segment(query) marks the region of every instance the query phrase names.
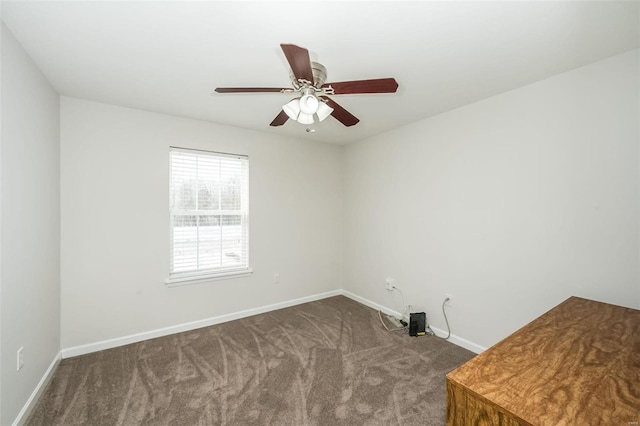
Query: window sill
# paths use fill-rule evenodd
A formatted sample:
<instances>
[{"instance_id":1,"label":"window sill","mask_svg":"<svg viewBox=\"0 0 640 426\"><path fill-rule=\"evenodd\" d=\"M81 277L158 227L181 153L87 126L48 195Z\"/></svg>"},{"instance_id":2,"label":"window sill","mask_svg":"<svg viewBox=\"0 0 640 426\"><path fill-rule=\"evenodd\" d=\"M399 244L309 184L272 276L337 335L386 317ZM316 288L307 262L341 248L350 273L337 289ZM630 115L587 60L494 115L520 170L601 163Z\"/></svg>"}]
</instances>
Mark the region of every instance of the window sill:
<instances>
[{"instance_id":1,"label":"window sill","mask_svg":"<svg viewBox=\"0 0 640 426\"><path fill-rule=\"evenodd\" d=\"M251 268L246 269L217 273L205 274L170 277L164 281L167 287L173 287L221 280L244 277L252 275L253 271Z\"/></svg>"}]
</instances>

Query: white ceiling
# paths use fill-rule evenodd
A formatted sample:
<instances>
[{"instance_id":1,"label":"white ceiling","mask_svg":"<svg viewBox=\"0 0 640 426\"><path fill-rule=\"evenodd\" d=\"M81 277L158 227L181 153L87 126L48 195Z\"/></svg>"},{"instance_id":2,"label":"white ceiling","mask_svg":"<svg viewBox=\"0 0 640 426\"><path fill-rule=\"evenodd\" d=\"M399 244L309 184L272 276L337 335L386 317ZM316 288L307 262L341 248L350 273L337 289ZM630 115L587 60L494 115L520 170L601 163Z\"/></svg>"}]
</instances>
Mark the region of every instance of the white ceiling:
<instances>
[{"instance_id":1,"label":"white ceiling","mask_svg":"<svg viewBox=\"0 0 640 426\"><path fill-rule=\"evenodd\" d=\"M426 2L312 1L282 2L183 2L16 2L2 1L2 19L60 94L262 131L341 144L358 140L638 47L639 43L639 5L638 1L614 2L515 2ZM348 129L331 117L316 127L316 133L305 133L306 127L290 120L284 126L273 128L268 125L292 95L274 94L213 94L215 86L290 87L289 69L279 43L292 43L309 49L312 59L327 66L329 82L394 76L400 85L397 94L361 95L337 95L332 98L362 120Z\"/></svg>"}]
</instances>

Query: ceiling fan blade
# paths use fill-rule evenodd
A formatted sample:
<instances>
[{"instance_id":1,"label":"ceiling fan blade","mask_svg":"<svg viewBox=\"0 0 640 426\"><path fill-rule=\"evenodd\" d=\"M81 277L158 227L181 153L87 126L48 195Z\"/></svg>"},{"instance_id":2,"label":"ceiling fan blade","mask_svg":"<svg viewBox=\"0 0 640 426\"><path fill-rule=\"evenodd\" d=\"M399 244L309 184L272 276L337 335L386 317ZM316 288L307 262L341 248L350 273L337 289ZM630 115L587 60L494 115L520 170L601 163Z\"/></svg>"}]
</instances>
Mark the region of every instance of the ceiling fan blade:
<instances>
[{"instance_id":1,"label":"ceiling fan blade","mask_svg":"<svg viewBox=\"0 0 640 426\"><path fill-rule=\"evenodd\" d=\"M292 71L297 80L303 79L313 84L314 82L313 74L308 50L292 44L280 44L281 47L290 65Z\"/></svg>"},{"instance_id":2,"label":"ceiling fan blade","mask_svg":"<svg viewBox=\"0 0 640 426\"><path fill-rule=\"evenodd\" d=\"M276 88L254 87L238 87L228 88L230 87L224 88L216 88L214 92L221 93L247 93L252 92L250 93L260 92L264 93L271 92L278 93L292 90L289 88Z\"/></svg>"},{"instance_id":3,"label":"ceiling fan blade","mask_svg":"<svg viewBox=\"0 0 640 426\"><path fill-rule=\"evenodd\" d=\"M377 93L392 93L396 92L398 85L397 81L393 78L382 78L380 79L361 80L330 83L326 83L322 85L322 88L327 88L332 87L334 90L334 94L354 94Z\"/></svg>"},{"instance_id":4,"label":"ceiling fan blade","mask_svg":"<svg viewBox=\"0 0 640 426\"><path fill-rule=\"evenodd\" d=\"M358 123L359 119L350 113L345 109L327 96L320 96L326 101L327 105L334 109L331 115L347 127L352 126Z\"/></svg>"},{"instance_id":5,"label":"ceiling fan blade","mask_svg":"<svg viewBox=\"0 0 640 426\"><path fill-rule=\"evenodd\" d=\"M270 124L270 126L274 126L274 127L283 125L289 118L287 114L283 111L281 111Z\"/></svg>"}]
</instances>

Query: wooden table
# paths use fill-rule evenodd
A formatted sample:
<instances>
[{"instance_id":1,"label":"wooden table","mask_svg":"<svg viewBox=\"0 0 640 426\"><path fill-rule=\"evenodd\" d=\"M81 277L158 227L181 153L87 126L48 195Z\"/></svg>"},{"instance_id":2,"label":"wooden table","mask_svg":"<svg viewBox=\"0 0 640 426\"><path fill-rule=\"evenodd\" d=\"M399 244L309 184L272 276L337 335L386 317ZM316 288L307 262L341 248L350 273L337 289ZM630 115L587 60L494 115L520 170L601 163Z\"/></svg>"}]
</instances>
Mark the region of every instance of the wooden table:
<instances>
[{"instance_id":1,"label":"wooden table","mask_svg":"<svg viewBox=\"0 0 640 426\"><path fill-rule=\"evenodd\" d=\"M447 425L616 425L627 426L640 424L640 310L631 309L575 297L571 297L513 334L447 375Z\"/></svg>"}]
</instances>

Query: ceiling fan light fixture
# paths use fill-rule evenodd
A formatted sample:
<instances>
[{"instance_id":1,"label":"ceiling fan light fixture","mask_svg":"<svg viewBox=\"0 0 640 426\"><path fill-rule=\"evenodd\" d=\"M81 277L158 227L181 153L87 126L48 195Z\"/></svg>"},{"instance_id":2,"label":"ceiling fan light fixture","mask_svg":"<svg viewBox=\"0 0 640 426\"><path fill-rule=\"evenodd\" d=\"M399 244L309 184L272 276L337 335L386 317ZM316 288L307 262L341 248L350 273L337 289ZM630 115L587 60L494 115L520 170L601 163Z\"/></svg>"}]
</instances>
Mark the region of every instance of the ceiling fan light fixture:
<instances>
[{"instance_id":1,"label":"ceiling fan light fixture","mask_svg":"<svg viewBox=\"0 0 640 426\"><path fill-rule=\"evenodd\" d=\"M287 116L293 120L297 120L301 110L299 102L299 99L296 98L287 103L288 104L283 105L282 109L287 115Z\"/></svg>"},{"instance_id":2,"label":"ceiling fan light fixture","mask_svg":"<svg viewBox=\"0 0 640 426\"><path fill-rule=\"evenodd\" d=\"M319 106L319 102L317 98L312 94L304 94L300 99L299 103L301 112L305 114L312 115L317 112Z\"/></svg>"},{"instance_id":3,"label":"ceiling fan light fixture","mask_svg":"<svg viewBox=\"0 0 640 426\"><path fill-rule=\"evenodd\" d=\"M324 102L320 102L318 106L317 112L318 120L321 122L327 118L334 110L334 109L330 107Z\"/></svg>"},{"instance_id":4,"label":"ceiling fan light fixture","mask_svg":"<svg viewBox=\"0 0 640 426\"><path fill-rule=\"evenodd\" d=\"M301 112L298 117L297 120L298 123L307 125L309 124L313 124L314 122L314 118L312 114L306 114L303 112Z\"/></svg>"}]
</instances>

